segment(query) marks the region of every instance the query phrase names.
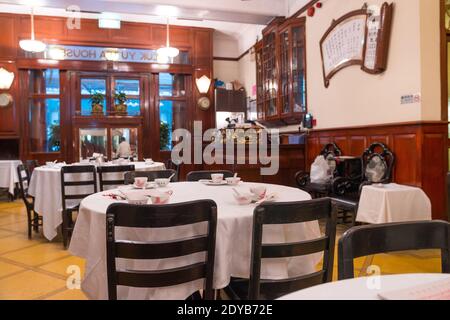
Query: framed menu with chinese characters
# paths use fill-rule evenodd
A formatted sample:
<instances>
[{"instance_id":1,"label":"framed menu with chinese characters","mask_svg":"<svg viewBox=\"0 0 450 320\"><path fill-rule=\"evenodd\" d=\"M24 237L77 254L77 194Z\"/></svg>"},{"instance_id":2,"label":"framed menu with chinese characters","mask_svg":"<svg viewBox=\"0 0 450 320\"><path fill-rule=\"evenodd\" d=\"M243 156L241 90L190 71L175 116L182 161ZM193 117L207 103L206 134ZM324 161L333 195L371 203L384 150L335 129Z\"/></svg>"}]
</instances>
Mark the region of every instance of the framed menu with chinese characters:
<instances>
[{"instance_id":1,"label":"framed menu with chinese characters","mask_svg":"<svg viewBox=\"0 0 450 320\"><path fill-rule=\"evenodd\" d=\"M360 10L353 11L334 21L321 40L320 45L322 58L325 87L329 86L331 78L342 69L352 65L362 65L365 55L365 43L367 32L368 11L366 7Z\"/></svg>"},{"instance_id":2,"label":"framed menu with chinese characters","mask_svg":"<svg viewBox=\"0 0 450 320\"><path fill-rule=\"evenodd\" d=\"M371 74L378 74L384 72L387 67L387 59L388 55L391 31L393 12L394 5L385 2L381 7L374 7L373 9L369 6L369 11L371 14L368 19L368 30L366 42L366 48L364 60L362 66L362 70Z\"/></svg>"}]
</instances>

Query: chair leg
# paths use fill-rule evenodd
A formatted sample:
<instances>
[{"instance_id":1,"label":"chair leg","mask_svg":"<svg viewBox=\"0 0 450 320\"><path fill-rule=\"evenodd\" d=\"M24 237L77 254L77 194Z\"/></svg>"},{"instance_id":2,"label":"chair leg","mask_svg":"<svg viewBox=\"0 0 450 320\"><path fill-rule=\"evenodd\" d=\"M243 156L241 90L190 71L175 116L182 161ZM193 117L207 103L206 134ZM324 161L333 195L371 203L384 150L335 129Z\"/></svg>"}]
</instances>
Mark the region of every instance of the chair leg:
<instances>
[{"instance_id":1,"label":"chair leg","mask_svg":"<svg viewBox=\"0 0 450 320\"><path fill-rule=\"evenodd\" d=\"M31 212L29 208L27 208L27 217L28 227L27 225L28 229L28 238L31 239L32 237L32 229L33 221Z\"/></svg>"},{"instance_id":2,"label":"chair leg","mask_svg":"<svg viewBox=\"0 0 450 320\"><path fill-rule=\"evenodd\" d=\"M67 249L68 243L68 222L69 224L68 217L68 212L63 211L62 214L62 221L63 219L62 227L62 231L63 243L64 249Z\"/></svg>"},{"instance_id":3,"label":"chair leg","mask_svg":"<svg viewBox=\"0 0 450 320\"><path fill-rule=\"evenodd\" d=\"M33 228L34 232L38 233L39 231L39 215L35 212L34 211L34 215L33 224L34 222Z\"/></svg>"}]
</instances>

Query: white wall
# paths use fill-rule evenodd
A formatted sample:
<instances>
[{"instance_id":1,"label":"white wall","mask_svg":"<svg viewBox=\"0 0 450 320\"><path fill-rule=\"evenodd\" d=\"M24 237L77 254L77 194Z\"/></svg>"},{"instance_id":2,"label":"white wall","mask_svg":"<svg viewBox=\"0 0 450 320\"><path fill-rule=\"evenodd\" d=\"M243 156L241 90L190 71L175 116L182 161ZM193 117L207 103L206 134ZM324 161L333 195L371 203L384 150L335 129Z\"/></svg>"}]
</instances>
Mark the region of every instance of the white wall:
<instances>
[{"instance_id":1,"label":"white wall","mask_svg":"<svg viewBox=\"0 0 450 320\"><path fill-rule=\"evenodd\" d=\"M249 97L253 100L257 96L252 94L252 88L256 83L256 62L254 58L254 54L248 53L239 60L239 71L240 75L239 79L245 88L246 89L247 97Z\"/></svg>"},{"instance_id":2,"label":"white wall","mask_svg":"<svg viewBox=\"0 0 450 320\"><path fill-rule=\"evenodd\" d=\"M232 61L214 60L213 66L214 68L214 78L220 79L221 80L225 82L231 82L235 80L239 80L240 79L240 75L239 64L237 61Z\"/></svg>"},{"instance_id":3,"label":"white wall","mask_svg":"<svg viewBox=\"0 0 450 320\"><path fill-rule=\"evenodd\" d=\"M384 74L375 76L362 72L358 66L349 67L339 72L332 80L328 90L324 86L319 42L322 36L330 25L332 20L340 17L348 12L362 7L366 0L327 0L313 18L307 18L307 55L308 107L317 120L317 128L327 128L427 120L440 120L439 33L439 16L438 0L396 0L390 51L387 70ZM422 93L422 103L401 105L400 100L402 95ZM369 4L382 4L385 0L372 0Z\"/></svg>"}]
</instances>

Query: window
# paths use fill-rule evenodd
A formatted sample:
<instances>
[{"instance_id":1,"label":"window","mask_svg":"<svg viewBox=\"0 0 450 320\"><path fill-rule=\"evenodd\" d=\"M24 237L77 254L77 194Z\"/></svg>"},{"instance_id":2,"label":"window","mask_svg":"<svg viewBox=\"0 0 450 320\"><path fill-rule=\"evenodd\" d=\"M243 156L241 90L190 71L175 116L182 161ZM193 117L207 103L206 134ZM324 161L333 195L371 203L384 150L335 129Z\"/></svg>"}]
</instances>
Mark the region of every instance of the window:
<instances>
[{"instance_id":1,"label":"window","mask_svg":"<svg viewBox=\"0 0 450 320\"><path fill-rule=\"evenodd\" d=\"M114 86L115 90L115 93L125 93L127 100L126 105L127 103L127 109L128 115L136 116L140 115L140 81L136 79L117 79ZM116 99L115 104L120 103Z\"/></svg>"},{"instance_id":2,"label":"window","mask_svg":"<svg viewBox=\"0 0 450 320\"><path fill-rule=\"evenodd\" d=\"M159 94L160 100L159 104L160 136L160 151L171 151L175 141L173 141L172 134L173 131L180 128L186 128L188 114L187 113L186 84L186 76L177 74L159 73Z\"/></svg>"},{"instance_id":3,"label":"window","mask_svg":"<svg viewBox=\"0 0 450 320\"><path fill-rule=\"evenodd\" d=\"M106 79L87 78L83 78L80 80L81 100L81 114L85 116L92 115L92 103L91 96L98 93L103 95L105 97L102 102L103 112L106 113L106 91L107 93L106 86Z\"/></svg>"},{"instance_id":4,"label":"window","mask_svg":"<svg viewBox=\"0 0 450 320\"><path fill-rule=\"evenodd\" d=\"M60 121L61 117L60 92L60 83L59 70L53 69L45 70L30 70L28 74L29 80L28 115L30 146L30 152L39 153L56 153L61 151L61 142Z\"/></svg>"},{"instance_id":5,"label":"window","mask_svg":"<svg viewBox=\"0 0 450 320\"><path fill-rule=\"evenodd\" d=\"M98 109L94 113L104 115L120 115L139 116L141 113L141 82L139 78L118 78L113 75L105 74L105 76L91 76L89 75L80 77L80 112L82 116L89 116L93 115L93 109ZM99 94L100 103L94 106L95 101L92 100L94 94Z\"/></svg>"}]
</instances>

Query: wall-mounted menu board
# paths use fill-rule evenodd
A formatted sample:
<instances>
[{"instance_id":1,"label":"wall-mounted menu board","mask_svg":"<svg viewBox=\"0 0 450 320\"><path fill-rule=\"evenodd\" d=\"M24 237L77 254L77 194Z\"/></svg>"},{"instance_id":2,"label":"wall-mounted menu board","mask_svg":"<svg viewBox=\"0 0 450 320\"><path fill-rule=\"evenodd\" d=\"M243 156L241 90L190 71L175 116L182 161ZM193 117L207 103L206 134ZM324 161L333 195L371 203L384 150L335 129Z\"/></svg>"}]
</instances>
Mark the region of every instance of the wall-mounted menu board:
<instances>
[{"instance_id":1,"label":"wall-mounted menu board","mask_svg":"<svg viewBox=\"0 0 450 320\"><path fill-rule=\"evenodd\" d=\"M379 12L374 14L372 9L368 10L367 4L360 10L353 11L345 15L337 20L333 20L332 24L322 38L320 43L323 66L323 70L325 87L329 86L330 80L336 73L345 68L352 65L360 65L363 71L373 74L384 72L386 69L392 17L393 5L384 3Z\"/></svg>"}]
</instances>

